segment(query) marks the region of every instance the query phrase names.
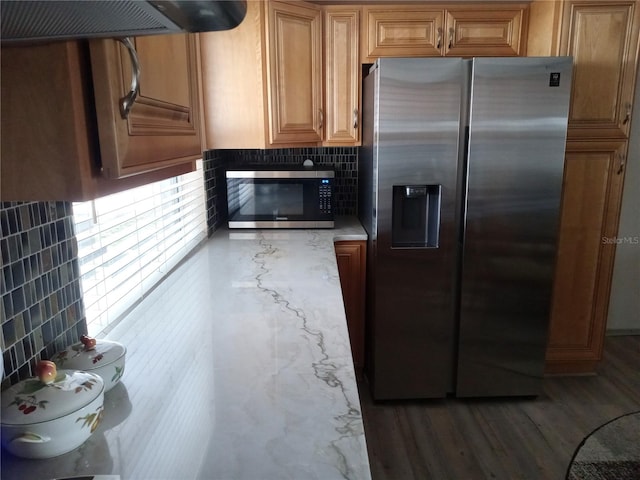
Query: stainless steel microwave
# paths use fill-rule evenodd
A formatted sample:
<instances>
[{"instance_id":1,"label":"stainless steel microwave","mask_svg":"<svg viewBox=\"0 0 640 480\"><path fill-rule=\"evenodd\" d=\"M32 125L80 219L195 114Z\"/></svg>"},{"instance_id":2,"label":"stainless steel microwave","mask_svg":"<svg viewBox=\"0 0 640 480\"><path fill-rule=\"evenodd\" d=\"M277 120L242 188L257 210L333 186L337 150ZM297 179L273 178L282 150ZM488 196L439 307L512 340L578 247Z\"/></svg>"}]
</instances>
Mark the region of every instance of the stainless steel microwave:
<instances>
[{"instance_id":1,"label":"stainless steel microwave","mask_svg":"<svg viewBox=\"0 0 640 480\"><path fill-rule=\"evenodd\" d=\"M228 218L229 228L334 228L334 190L335 170L316 167L312 169L302 167L298 169L280 169L276 168L245 170L226 170Z\"/></svg>"}]
</instances>

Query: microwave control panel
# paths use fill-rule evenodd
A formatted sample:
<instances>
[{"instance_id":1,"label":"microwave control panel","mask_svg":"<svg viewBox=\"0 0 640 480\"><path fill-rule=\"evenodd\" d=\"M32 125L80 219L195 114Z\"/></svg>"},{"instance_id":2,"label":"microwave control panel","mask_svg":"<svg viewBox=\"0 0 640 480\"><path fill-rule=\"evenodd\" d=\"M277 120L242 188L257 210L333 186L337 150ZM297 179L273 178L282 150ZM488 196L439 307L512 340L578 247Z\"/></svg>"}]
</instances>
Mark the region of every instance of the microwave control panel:
<instances>
[{"instance_id":1,"label":"microwave control panel","mask_svg":"<svg viewBox=\"0 0 640 480\"><path fill-rule=\"evenodd\" d=\"M321 214L326 214L330 215L332 213L333 191L333 187L331 179L322 179L319 188L319 208Z\"/></svg>"}]
</instances>

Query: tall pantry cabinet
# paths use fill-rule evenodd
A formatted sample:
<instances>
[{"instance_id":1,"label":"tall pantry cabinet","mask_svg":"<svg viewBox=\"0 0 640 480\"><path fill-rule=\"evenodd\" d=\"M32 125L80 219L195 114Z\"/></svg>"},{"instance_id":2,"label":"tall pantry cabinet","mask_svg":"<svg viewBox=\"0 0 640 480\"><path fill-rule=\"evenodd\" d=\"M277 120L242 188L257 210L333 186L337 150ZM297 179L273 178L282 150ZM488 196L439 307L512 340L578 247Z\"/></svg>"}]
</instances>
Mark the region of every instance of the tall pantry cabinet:
<instances>
[{"instance_id":1,"label":"tall pantry cabinet","mask_svg":"<svg viewBox=\"0 0 640 480\"><path fill-rule=\"evenodd\" d=\"M633 0L566 0L558 2L539 1L532 3L528 55L571 55L574 59L573 81L566 152L560 232L546 366L547 373L593 373L602 354L615 252L616 238L625 169L634 90L637 72L640 29L640 3Z\"/></svg>"}]
</instances>

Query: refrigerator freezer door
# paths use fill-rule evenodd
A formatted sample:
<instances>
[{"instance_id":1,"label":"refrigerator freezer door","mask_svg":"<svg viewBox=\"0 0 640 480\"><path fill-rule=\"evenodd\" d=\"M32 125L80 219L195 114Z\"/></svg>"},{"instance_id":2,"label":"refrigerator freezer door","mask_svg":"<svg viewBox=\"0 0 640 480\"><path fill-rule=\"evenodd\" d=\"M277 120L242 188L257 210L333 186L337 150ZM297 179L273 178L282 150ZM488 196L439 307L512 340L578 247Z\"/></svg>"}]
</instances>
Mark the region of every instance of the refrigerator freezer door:
<instances>
[{"instance_id":1,"label":"refrigerator freezer door","mask_svg":"<svg viewBox=\"0 0 640 480\"><path fill-rule=\"evenodd\" d=\"M377 194L374 242L375 257L371 259L375 276L369 286L372 355L368 371L375 399L444 397L453 388L454 338L455 232L456 187L461 100L465 73L462 59L429 59L383 58L378 61L377 81L365 81L365 99L372 95L371 88L375 86L373 115L364 114L365 129L373 128L373 134L363 133L362 165L371 164L363 178L370 178ZM394 246L394 190L396 197L396 233ZM371 205L372 201L364 201L361 205Z\"/></svg>"},{"instance_id":2,"label":"refrigerator freezer door","mask_svg":"<svg viewBox=\"0 0 640 480\"><path fill-rule=\"evenodd\" d=\"M544 362L557 237L572 64L570 57L549 58L473 59L466 206L466 224L464 232L457 390L457 396L537 395L540 391Z\"/></svg>"}]
</instances>

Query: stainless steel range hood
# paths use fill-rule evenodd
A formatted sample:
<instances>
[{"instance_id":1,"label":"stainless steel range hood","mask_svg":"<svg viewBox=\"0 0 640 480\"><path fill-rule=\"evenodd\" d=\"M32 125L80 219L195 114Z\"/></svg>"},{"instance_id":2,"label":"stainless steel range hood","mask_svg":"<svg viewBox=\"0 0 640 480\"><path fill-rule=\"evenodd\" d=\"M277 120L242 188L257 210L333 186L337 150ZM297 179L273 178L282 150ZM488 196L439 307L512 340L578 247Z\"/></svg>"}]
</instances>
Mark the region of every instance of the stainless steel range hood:
<instances>
[{"instance_id":1,"label":"stainless steel range hood","mask_svg":"<svg viewBox=\"0 0 640 480\"><path fill-rule=\"evenodd\" d=\"M132 36L188 32L196 32L226 30L236 27L244 18L247 6L244 0L197 1L177 0L170 1L158 0L68 0L64 1L50 0L0 1L1 30L0 35L3 44L29 41Z\"/></svg>"}]
</instances>

